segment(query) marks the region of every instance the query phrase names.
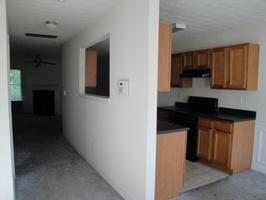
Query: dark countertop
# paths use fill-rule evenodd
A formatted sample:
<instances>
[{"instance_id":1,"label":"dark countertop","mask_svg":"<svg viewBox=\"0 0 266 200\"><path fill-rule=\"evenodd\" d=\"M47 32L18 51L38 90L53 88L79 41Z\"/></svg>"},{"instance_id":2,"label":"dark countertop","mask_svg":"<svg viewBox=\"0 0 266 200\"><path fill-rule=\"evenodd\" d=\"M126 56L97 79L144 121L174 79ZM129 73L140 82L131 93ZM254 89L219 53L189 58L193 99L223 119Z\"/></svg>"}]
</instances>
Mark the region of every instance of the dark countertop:
<instances>
[{"instance_id":1,"label":"dark countertop","mask_svg":"<svg viewBox=\"0 0 266 200\"><path fill-rule=\"evenodd\" d=\"M180 107L180 108L172 106L168 106L158 107L158 109L165 110L173 112L185 113L192 114L196 116L200 116L209 118L214 119L227 120L225 121L237 122L255 120L256 118L256 112L252 111L248 111L235 109L227 108L220 107L218 111L216 112L212 112L196 111L190 108L184 104L185 105Z\"/></svg>"},{"instance_id":2,"label":"dark countertop","mask_svg":"<svg viewBox=\"0 0 266 200\"><path fill-rule=\"evenodd\" d=\"M157 122L157 134L163 134L176 132L187 131L189 130L189 128L184 126L173 124L175 123L170 123L165 121L159 120Z\"/></svg>"}]
</instances>

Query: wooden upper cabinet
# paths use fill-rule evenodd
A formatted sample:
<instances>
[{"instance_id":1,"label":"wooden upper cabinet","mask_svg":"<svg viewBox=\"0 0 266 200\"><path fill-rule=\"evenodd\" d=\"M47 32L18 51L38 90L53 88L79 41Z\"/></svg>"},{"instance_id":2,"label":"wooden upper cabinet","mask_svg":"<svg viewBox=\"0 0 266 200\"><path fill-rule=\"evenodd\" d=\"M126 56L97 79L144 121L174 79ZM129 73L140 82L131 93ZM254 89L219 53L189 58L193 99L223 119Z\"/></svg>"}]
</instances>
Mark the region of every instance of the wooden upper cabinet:
<instances>
[{"instance_id":1,"label":"wooden upper cabinet","mask_svg":"<svg viewBox=\"0 0 266 200\"><path fill-rule=\"evenodd\" d=\"M211 81L212 88L223 89L251 90L256 90L258 82L258 73L259 51L259 45L255 44L240 44L242 45L237 45L221 48L213 49L211 55L212 83Z\"/></svg>"},{"instance_id":2,"label":"wooden upper cabinet","mask_svg":"<svg viewBox=\"0 0 266 200\"><path fill-rule=\"evenodd\" d=\"M166 24L160 23L159 28L159 44L158 73L158 91L170 91L171 67L171 63L172 47L172 26L168 24Z\"/></svg>"},{"instance_id":3,"label":"wooden upper cabinet","mask_svg":"<svg viewBox=\"0 0 266 200\"><path fill-rule=\"evenodd\" d=\"M211 55L210 64L212 72L211 81L211 87L214 88L226 88L227 84L228 68L228 48L218 48L212 50Z\"/></svg>"},{"instance_id":4,"label":"wooden upper cabinet","mask_svg":"<svg viewBox=\"0 0 266 200\"><path fill-rule=\"evenodd\" d=\"M174 87L178 87L181 83L181 79L180 74L182 73L184 62L184 56L181 54L176 54L172 55L172 62L171 66L172 64L171 71L171 86Z\"/></svg>"},{"instance_id":5,"label":"wooden upper cabinet","mask_svg":"<svg viewBox=\"0 0 266 200\"><path fill-rule=\"evenodd\" d=\"M228 88L233 89L245 89L247 85L247 68L248 50L248 46L246 45L238 45L229 48L229 56L228 75Z\"/></svg>"},{"instance_id":6,"label":"wooden upper cabinet","mask_svg":"<svg viewBox=\"0 0 266 200\"><path fill-rule=\"evenodd\" d=\"M195 56L194 52L186 52L188 53L184 53L184 68L189 68L187 69L192 68L194 67L195 60Z\"/></svg>"},{"instance_id":7,"label":"wooden upper cabinet","mask_svg":"<svg viewBox=\"0 0 266 200\"><path fill-rule=\"evenodd\" d=\"M192 78L183 78L179 76L183 73L182 72L184 67L184 54L173 54L172 57L171 78L171 87L176 87L185 88L192 87Z\"/></svg>"},{"instance_id":8,"label":"wooden upper cabinet","mask_svg":"<svg viewBox=\"0 0 266 200\"><path fill-rule=\"evenodd\" d=\"M210 50L204 50L200 51L196 51L194 54L194 67L199 68L209 68L210 66Z\"/></svg>"}]
</instances>

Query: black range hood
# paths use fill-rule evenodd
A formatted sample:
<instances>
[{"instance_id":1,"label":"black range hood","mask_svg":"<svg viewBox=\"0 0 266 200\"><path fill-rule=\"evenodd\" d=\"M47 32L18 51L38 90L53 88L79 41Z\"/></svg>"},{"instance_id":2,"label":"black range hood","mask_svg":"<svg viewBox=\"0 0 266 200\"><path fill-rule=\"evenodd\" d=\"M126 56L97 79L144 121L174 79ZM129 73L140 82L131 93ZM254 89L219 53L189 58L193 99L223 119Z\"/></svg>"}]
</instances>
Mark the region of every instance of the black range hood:
<instances>
[{"instance_id":1,"label":"black range hood","mask_svg":"<svg viewBox=\"0 0 266 200\"><path fill-rule=\"evenodd\" d=\"M198 78L207 78L211 77L211 70L208 68L200 68L196 69L184 69L181 75L179 76L183 77Z\"/></svg>"}]
</instances>

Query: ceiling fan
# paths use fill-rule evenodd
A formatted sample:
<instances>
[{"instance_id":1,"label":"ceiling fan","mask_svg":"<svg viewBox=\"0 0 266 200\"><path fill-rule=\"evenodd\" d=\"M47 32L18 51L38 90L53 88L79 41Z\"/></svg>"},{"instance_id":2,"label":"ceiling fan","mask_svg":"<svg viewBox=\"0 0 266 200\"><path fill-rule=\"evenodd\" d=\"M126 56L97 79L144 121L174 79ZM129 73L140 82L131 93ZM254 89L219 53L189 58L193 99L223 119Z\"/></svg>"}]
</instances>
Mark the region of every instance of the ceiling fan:
<instances>
[{"instance_id":1,"label":"ceiling fan","mask_svg":"<svg viewBox=\"0 0 266 200\"><path fill-rule=\"evenodd\" d=\"M52 65L53 66L57 64L55 63L43 60L40 56L41 55L35 55L35 58L34 56L33 60L23 62L26 63L32 63L35 65L33 66L37 68L42 66L42 64L48 65Z\"/></svg>"}]
</instances>

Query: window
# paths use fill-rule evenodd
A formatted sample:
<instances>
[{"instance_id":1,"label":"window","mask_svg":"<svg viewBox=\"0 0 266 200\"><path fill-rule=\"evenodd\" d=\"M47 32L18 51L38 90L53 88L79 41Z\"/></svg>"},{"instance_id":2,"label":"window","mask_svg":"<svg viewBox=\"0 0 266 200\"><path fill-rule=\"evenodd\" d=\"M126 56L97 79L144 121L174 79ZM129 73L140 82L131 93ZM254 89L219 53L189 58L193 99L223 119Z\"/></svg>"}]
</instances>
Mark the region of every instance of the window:
<instances>
[{"instance_id":1,"label":"window","mask_svg":"<svg viewBox=\"0 0 266 200\"><path fill-rule=\"evenodd\" d=\"M11 69L10 72L10 89L11 97L11 101L22 101L22 97L21 80L21 70L13 69Z\"/></svg>"},{"instance_id":2,"label":"window","mask_svg":"<svg viewBox=\"0 0 266 200\"><path fill-rule=\"evenodd\" d=\"M110 64L109 39L109 35L108 38L106 38L95 44L94 45L87 48L85 54L85 94L90 94L105 97L109 97L110 95Z\"/></svg>"}]
</instances>

